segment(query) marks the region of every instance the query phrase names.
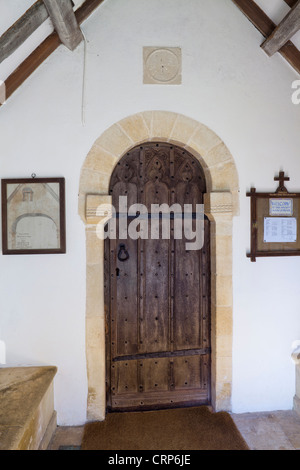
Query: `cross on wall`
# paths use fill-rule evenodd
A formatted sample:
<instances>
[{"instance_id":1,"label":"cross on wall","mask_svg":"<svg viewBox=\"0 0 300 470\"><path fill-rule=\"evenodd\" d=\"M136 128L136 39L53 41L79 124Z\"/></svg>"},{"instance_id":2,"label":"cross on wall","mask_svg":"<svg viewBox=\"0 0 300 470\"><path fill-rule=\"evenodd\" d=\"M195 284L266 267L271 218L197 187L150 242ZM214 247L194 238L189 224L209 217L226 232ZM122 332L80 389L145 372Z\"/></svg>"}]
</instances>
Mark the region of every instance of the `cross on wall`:
<instances>
[{"instance_id":1,"label":"cross on wall","mask_svg":"<svg viewBox=\"0 0 300 470\"><path fill-rule=\"evenodd\" d=\"M280 173L279 171L279 176L274 178L274 181L279 181L279 186L276 192L287 192L287 190L284 184L285 181L290 181L290 179L289 177L285 177L285 172L281 171Z\"/></svg>"}]
</instances>

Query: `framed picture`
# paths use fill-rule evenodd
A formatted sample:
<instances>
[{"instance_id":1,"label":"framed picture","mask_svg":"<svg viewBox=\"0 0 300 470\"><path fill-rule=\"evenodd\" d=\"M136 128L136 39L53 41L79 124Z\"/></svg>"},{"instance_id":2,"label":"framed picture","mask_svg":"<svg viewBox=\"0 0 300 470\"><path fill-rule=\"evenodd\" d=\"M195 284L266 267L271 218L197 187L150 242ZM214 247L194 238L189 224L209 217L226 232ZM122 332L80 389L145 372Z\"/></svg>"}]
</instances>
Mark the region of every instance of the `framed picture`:
<instances>
[{"instance_id":1,"label":"framed picture","mask_svg":"<svg viewBox=\"0 0 300 470\"><path fill-rule=\"evenodd\" d=\"M251 198L251 252L246 255L255 263L257 257L286 256L300 256L300 193L289 193L283 183L290 180L284 176L284 172L280 172L279 177L273 178L277 181L280 181L280 185L275 192L267 193L256 192L256 188L251 188L251 192L246 195Z\"/></svg>"},{"instance_id":2,"label":"framed picture","mask_svg":"<svg viewBox=\"0 0 300 470\"><path fill-rule=\"evenodd\" d=\"M2 197L2 251L4 255L11 254L53 254L66 252L65 225L65 182L64 178L33 178L29 179L4 179L1 181Z\"/></svg>"}]
</instances>

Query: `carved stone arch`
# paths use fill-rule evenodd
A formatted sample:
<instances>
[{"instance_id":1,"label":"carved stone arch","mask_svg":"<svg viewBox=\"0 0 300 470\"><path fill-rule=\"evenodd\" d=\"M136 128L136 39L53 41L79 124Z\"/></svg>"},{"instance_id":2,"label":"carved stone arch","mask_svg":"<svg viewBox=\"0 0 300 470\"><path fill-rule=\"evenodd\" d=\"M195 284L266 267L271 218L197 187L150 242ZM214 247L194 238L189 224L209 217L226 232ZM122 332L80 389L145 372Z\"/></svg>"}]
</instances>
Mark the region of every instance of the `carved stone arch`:
<instances>
[{"instance_id":1,"label":"carved stone arch","mask_svg":"<svg viewBox=\"0 0 300 470\"><path fill-rule=\"evenodd\" d=\"M88 397L87 416L88 420L104 420L106 408L105 355L104 268L104 255L101 234L105 224L111 216L110 208L109 183L114 168L120 158L130 149L144 142L157 141L173 143L187 150L199 160L205 173L207 185L207 193L204 201L206 214L211 221L211 241L212 303L211 307L212 317L212 405L215 410L231 410L232 364L232 217L239 214L239 189L238 176L234 160L224 142L208 127L184 115L165 111L147 111L127 117L107 129L95 142L85 160L81 170L79 190L79 213L86 227L86 349L88 384Z\"/></svg>"}]
</instances>

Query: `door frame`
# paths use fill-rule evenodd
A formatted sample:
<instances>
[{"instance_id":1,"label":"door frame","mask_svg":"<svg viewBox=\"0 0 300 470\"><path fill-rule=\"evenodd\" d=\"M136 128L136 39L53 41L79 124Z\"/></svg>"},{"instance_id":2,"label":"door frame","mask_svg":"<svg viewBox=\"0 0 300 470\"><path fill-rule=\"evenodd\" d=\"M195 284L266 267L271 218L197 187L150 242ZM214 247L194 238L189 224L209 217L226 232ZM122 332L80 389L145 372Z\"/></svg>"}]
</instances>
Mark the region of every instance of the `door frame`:
<instances>
[{"instance_id":1,"label":"door frame","mask_svg":"<svg viewBox=\"0 0 300 470\"><path fill-rule=\"evenodd\" d=\"M106 316L104 298L104 244L103 235L104 227L112 214L110 207L111 201L108 191L111 174L119 159L130 149L141 143L153 140L172 143L186 149L199 160L204 170L208 187L204 200L205 213L211 222L211 315L212 374L211 387L212 406L215 411L225 410L231 412L232 378L232 320L233 310L232 287L232 233L233 217L239 214L239 187L237 171L234 160L224 142L211 130L202 124L183 115L164 111L147 111L126 118L107 129L95 142L85 160L81 170L79 192L79 213L85 225L86 233L86 354L88 387L87 396L87 420L104 420L106 413L106 371L105 322Z\"/></svg>"}]
</instances>

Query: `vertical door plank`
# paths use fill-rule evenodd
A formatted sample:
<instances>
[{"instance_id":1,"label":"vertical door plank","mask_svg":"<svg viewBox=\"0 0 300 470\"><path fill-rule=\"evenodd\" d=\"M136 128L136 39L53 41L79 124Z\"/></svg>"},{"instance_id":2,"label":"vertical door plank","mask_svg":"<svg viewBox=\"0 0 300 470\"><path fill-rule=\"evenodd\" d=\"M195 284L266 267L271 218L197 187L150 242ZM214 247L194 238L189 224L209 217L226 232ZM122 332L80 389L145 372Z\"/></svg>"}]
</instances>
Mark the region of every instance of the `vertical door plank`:
<instances>
[{"instance_id":1,"label":"vertical door plank","mask_svg":"<svg viewBox=\"0 0 300 470\"><path fill-rule=\"evenodd\" d=\"M148 359L144 361L144 366L143 370L144 378L143 382L144 384L144 392L159 392L168 390L169 360L168 358L157 358L155 359Z\"/></svg>"},{"instance_id":2,"label":"vertical door plank","mask_svg":"<svg viewBox=\"0 0 300 470\"><path fill-rule=\"evenodd\" d=\"M137 387L137 361L126 361L122 362L115 362L112 366L113 370L115 370L116 375L117 379L116 381L117 391L116 389L117 394L121 394L136 393L138 392Z\"/></svg>"},{"instance_id":3,"label":"vertical door plank","mask_svg":"<svg viewBox=\"0 0 300 470\"><path fill-rule=\"evenodd\" d=\"M143 307L143 321L141 324L141 336L143 339L143 343L140 347L140 352L155 352L164 351L167 349L169 334L169 281L168 240L147 240L147 247L144 251L144 268L142 273L144 298Z\"/></svg>"},{"instance_id":4,"label":"vertical door plank","mask_svg":"<svg viewBox=\"0 0 300 470\"><path fill-rule=\"evenodd\" d=\"M179 357L174 359L174 377L175 389L178 390L196 389L200 387L200 356L188 356L186 357Z\"/></svg>"},{"instance_id":5,"label":"vertical door plank","mask_svg":"<svg viewBox=\"0 0 300 470\"><path fill-rule=\"evenodd\" d=\"M199 253L196 251L186 251L185 244L186 240L175 240L175 277L174 300L174 350L201 348L199 336L199 314L200 310L199 297Z\"/></svg>"},{"instance_id":6,"label":"vertical door plank","mask_svg":"<svg viewBox=\"0 0 300 470\"><path fill-rule=\"evenodd\" d=\"M117 326L117 356L135 354L138 352L137 345L137 327L138 309L137 294L138 290L137 267L138 258L137 251L137 241L129 238L126 240L119 240L116 244L116 271L115 275L116 289L116 301L115 305ZM125 249L129 255L129 259L125 261L120 261L117 254L124 255ZM120 248L124 245L124 249Z\"/></svg>"}]
</instances>

